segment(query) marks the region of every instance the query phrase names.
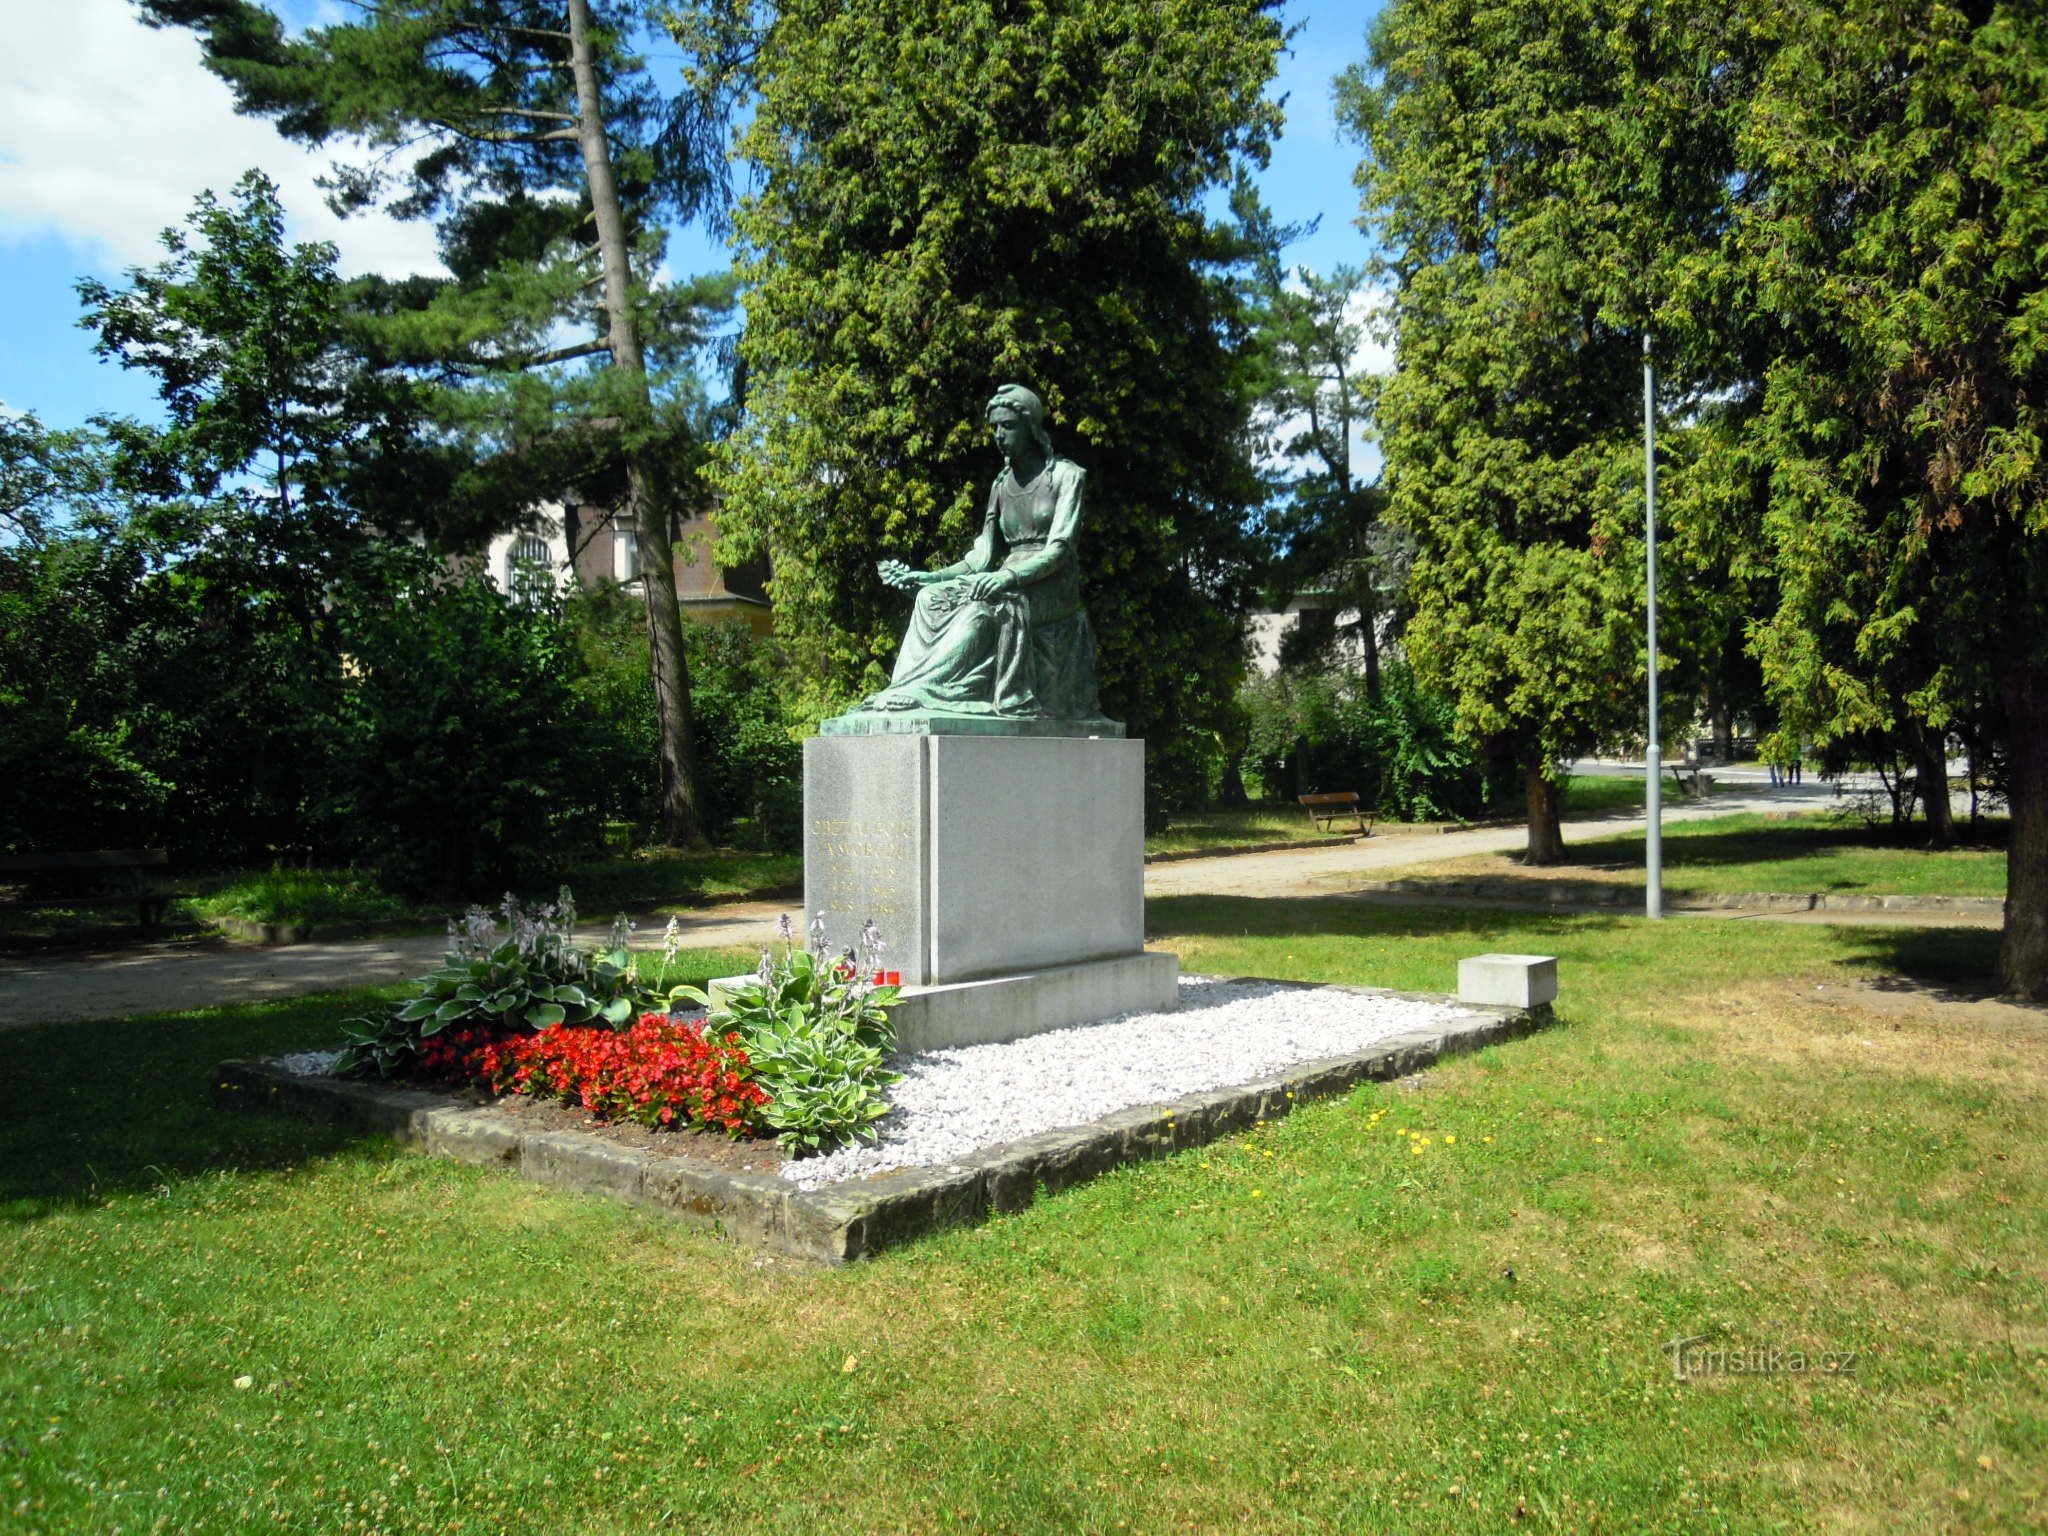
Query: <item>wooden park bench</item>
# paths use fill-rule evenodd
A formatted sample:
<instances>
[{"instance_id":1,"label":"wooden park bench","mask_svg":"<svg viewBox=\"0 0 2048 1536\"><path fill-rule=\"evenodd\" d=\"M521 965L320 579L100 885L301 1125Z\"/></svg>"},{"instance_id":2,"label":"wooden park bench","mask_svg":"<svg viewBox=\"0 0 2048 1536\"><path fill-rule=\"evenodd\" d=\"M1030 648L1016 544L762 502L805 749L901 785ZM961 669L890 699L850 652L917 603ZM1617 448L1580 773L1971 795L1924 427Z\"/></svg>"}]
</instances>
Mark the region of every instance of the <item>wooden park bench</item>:
<instances>
[{"instance_id":1,"label":"wooden park bench","mask_svg":"<svg viewBox=\"0 0 2048 1536\"><path fill-rule=\"evenodd\" d=\"M1348 819L1355 823L1361 836L1371 836L1371 824L1377 815L1376 809L1362 810L1357 792L1325 792L1298 796L1298 803L1304 807L1313 823L1322 831L1329 832L1336 821Z\"/></svg>"},{"instance_id":2,"label":"wooden park bench","mask_svg":"<svg viewBox=\"0 0 2048 1536\"><path fill-rule=\"evenodd\" d=\"M143 928L160 926L169 901L181 893L170 890L165 874L170 859L164 849L74 851L0 855L0 884L20 883L26 887L28 898L69 906L133 904Z\"/></svg>"}]
</instances>

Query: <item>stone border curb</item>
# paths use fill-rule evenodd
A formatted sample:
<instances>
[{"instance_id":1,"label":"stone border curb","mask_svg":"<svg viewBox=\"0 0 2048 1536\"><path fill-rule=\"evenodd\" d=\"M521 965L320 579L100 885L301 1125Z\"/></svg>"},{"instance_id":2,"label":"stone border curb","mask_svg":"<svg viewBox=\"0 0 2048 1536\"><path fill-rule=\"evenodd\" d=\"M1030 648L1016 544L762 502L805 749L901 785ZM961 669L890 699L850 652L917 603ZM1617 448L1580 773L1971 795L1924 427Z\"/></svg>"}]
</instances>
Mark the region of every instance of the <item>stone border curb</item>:
<instances>
[{"instance_id":1,"label":"stone border curb","mask_svg":"<svg viewBox=\"0 0 2048 1536\"><path fill-rule=\"evenodd\" d=\"M1350 892L1565 905L1639 907L1645 899L1644 887L1597 881L1553 881L1506 879L1421 879L1346 881ZM1869 895L1842 893L1666 893L1664 900L1666 910L1758 910L1776 912L1839 911L1886 911L1989 915L2003 915L2004 897Z\"/></svg>"},{"instance_id":2,"label":"stone border curb","mask_svg":"<svg viewBox=\"0 0 2048 1536\"><path fill-rule=\"evenodd\" d=\"M1390 1037L1361 1052L1304 1063L1269 1079L1120 1111L1084 1126L1065 1128L992 1148L958 1164L901 1171L806 1191L775 1175L716 1169L620 1146L583 1133L519 1128L491 1109L467 1107L427 1090L348 1080L296 1076L268 1060L229 1060L218 1067L213 1095L217 1106L286 1113L398 1139L427 1152L474 1164L508 1168L529 1181L581 1193L600 1194L750 1243L826 1264L843 1264L940 1229L1026 1208L1038 1196L1082 1183L1115 1167L1195 1147L1288 1112L1299 1103L1341 1095L1359 1083L1408 1076L1448 1056L1523 1035L1549 1022L1550 1012L1460 1003L1474 1017ZM1442 995L1346 989L1444 1003Z\"/></svg>"}]
</instances>

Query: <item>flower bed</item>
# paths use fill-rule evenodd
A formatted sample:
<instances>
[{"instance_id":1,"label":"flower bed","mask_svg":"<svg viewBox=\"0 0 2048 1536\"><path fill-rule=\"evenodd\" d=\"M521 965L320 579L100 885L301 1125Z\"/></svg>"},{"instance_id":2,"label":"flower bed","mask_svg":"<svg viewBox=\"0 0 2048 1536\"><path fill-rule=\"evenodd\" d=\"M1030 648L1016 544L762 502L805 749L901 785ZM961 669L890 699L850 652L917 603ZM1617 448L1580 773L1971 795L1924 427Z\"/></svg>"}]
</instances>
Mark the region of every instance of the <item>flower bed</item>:
<instances>
[{"instance_id":1,"label":"flower bed","mask_svg":"<svg viewBox=\"0 0 2048 1536\"><path fill-rule=\"evenodd\" d=\"M580 1107L601 1122L635 1121L656 1130L699 1127L735 1136L772 1134L789 1153L815 1153L876 1136L875 1123L885 1113L886 1055L893 1038L887 1013L898 992L881 960L885 947L872 922L862 930L858 949L832 956L820 914L810 928L810 947L798 949L790 920L781 920L782 956L763 950L758 972L733 986L717 1005L697 987L663 987L642 977L621 917L603 949L588 953L574 942L574 902L565 887L554 903L529 907L508 894L496 915L474 908L451 931L442 966L420 980L417 995L382 1012L343 1021L346 1043L332 1065L336 1075L411 1078L552 1099ZM703 1023L673 1017L686 1002L711 1010ZM671 921L660 973L666 978L679 938Z\"/></svg>"},{"instance_id":2,"label":"flower bed","mask_svg":"<svg viewBox=\"0 0 2048 1536\"><path fill-rule=\"evenodd\" d=\"M656 1128L695 1124L739 1137L756 1131L769 1096L752 1078L751 1063L736 1031L721 1038L709 1035L703 1025L648 1012L627 1029L554 1024L531 1034L509 1034L484 1028L450 1030L422 1041L417 1071L424 1076L482 1088L496 1095L525 1094L577 1104L600 1121L631 1120Z\"/></svg>"}]
</instances>

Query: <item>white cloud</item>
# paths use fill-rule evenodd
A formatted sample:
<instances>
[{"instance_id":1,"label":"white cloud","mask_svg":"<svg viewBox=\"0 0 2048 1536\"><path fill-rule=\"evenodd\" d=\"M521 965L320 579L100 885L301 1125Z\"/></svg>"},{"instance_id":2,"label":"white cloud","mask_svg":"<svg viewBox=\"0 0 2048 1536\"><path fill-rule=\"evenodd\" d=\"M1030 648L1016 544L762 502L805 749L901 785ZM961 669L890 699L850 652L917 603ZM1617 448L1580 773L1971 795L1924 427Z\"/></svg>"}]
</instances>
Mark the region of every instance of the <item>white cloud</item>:
<instances>
[{"instance_id":1,"label":"white cloud","mask_svg":"<svg viewBox=\"0 0 2048 1536\"><path fill-rule=\"evenodd\" d=\"M7 46L0 54L0 241L55 233L110 267L151 262L161 256L158 233L183 221L201 190L225 193L248 168L259 167L278 183L295 239L333 241L343 274L377 271L393 275L440 270L430 227L376 215L339 219L327 209L315 181L334 156L287 142L265 120L236 115L228 87L204 69L197 39L189 32L146 28L126 0L0 0Z\"/></svg>"}]
</instances>

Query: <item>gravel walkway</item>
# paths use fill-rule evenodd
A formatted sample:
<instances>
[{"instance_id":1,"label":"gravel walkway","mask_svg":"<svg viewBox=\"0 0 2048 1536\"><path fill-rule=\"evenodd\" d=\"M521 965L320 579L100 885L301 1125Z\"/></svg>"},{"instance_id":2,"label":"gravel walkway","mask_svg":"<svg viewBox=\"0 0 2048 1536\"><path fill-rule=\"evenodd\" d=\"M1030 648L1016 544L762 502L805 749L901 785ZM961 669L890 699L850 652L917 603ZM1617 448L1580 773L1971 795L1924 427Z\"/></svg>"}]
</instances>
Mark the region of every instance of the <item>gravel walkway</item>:
<instances>
[{"instance_id":1,"label":"gravel walkway","mask_svg":"<svg viewBox=\"0 0 2048 1536\"><path fill-rule=\"evenodd\" d=\"M1308 988L1264 982L1183 977L1178 1012L1124 1016L1005 1043L923 1053L903 1063L904 1077L888 1091L893 1112L879 1124L881 1143L786 1164L782 1177L808 1189L901 1168L941 1166L983 1149L1061 1128L1086 1124L1118 1110L1257 1081L1294 1065L1360 1051L1387 1037L1472 1015L1456 1005L1336 988Z\"/></svg>"}]
</instances>

